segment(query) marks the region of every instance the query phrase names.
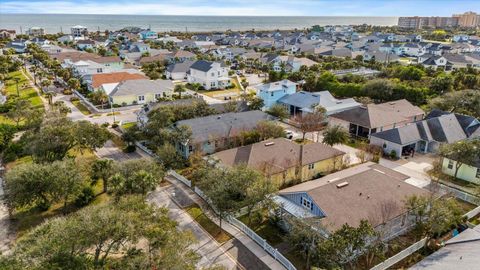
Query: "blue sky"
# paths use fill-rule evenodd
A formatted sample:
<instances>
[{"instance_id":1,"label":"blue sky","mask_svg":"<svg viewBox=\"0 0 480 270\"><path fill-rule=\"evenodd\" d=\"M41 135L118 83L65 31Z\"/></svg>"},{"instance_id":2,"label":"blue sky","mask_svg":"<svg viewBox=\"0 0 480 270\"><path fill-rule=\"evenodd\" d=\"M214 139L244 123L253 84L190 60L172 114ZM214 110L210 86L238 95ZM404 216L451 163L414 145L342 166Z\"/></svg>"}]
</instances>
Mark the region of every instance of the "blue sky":
<instances>
[{"instance_id":1,"label":"blue sky","mask_svg":"<svg viewBox=\"0 0 480 270\"><path fill-rule=\"evenodd\" d=\"M218 15L281 16L388 16L425 15L446 16L471 10L480 13L480 0L349 0L232 0L168 0L104 0L100 1L84 0L0 0L0 13L33 13L56 14L131 14L160 15L164 14L173 15Z\"/></svg>"}]
</instances>

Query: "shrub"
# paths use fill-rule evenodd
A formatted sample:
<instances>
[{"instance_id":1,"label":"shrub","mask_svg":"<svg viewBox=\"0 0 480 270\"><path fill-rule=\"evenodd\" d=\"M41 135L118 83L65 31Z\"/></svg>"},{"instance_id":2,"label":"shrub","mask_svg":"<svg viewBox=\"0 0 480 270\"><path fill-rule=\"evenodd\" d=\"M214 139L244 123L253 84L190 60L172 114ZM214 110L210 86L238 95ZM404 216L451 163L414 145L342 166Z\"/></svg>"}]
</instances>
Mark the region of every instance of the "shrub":
<instances>
[{"instance_id":1,"label":"shrub","mask_svg":"<svg viewBox=\"0 0 480 270\"><path fill-rule=\"evenodd\" d=\"M131 153L135 151L136 150L136 146L132 144L131 144L127 146L126 146L123 151L126 153Z\"/></svg>"},{"instance_id":2,"label":"shrub","mask_svg":"<svg viewBox=\"0 0 480 270\"><path fill-rule=\"evenodd\" d=\"M391 150L390 154L390 158L395 159L397 158L397 154L395 150Z\"/></svg>"},{"instance_id":3,"label":"shrub","mask_svg":"<svg viewBox=\"0 0 480 270\"><path fill-rule=\"evenodd\" d=\"M109 125L109 123L107 122L104 123L100 126L104 127L108 127Z\"/></svg>"},{"instance_id":4,"label":"shrub","mask_svg":"<svg viewBox=\"0 0 480 270\"><path fill-rule=\"evenodd\" d=\"M114 105L111 107L116 108L122 107L118 104L112 104Z\"/></svg>"},{"instance_id":5,"label":"shrub","mask_svg":"<svg viewBox=\"0 0 480 270\"><path fill-rule=\"evenodd\" d=\"M70 101L73 101L71 102L75 101L79 101L79 97L75 96L72 96L70 99Z\"/></svg>"},{"instance_id":6,"label":"shrub","mask_svg":"<svg viewBox=\"0 0 480 270\"><path fill-rule=\"evenodd\" d=\"M113 128L117 128L118 126L118 124L116 123L114 123L110 126Z\"/></svg>"},{"instance_id":7,"label":"shrub","mask_svg":"<svg viewBox=\"0 0 480 270\"><path fill-rule=\"evenodd\" d=\"M94 191L92 187L88 186L85 186L82 190L80 194L78 196L75 201L75 205L78 207L80 207L88 205L95 197Z\"/></svg>"},{"instance_id":8,"label":"shrub","mask_svg":"<svg viewBox=\"0 0 480 270\"><path fill-rule=\"evenodd\" d=\"M68 89L65 89L62 91L64 95L72 95L73 91L72 93L72 90Z\"/></svg>"}]
</instances>

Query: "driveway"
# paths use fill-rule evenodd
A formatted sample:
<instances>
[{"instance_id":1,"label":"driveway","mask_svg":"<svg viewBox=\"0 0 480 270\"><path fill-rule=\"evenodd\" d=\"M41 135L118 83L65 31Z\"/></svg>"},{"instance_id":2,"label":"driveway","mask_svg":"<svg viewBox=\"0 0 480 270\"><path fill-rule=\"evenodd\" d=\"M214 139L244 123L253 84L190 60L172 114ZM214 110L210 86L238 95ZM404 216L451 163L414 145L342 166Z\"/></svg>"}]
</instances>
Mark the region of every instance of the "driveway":
<instances>
[{"instance_id":1,"label":"driveway","mask_svg":"<svg viewBox=\"0 0 480 270\"><path fill-rule=\"evenodd\" d=\"M406 182L421 188L425 187L429 184L431 180L427 172L429 169L433 168L434 156L427 154L416 154L416 156L412 158L405 159L401 159L394 161L383 158L381 158L379 164L409 176L412 178L406 180Z\"/></svg>"},{"instance_id":2,"label":"driveway","mask_svg":"<svg viewBox=\"0 0 480 270\"><path fill-rule=\"evenodd\" d=\"M96 155L100 158L105 158L112 159L118 161L123 161L131 159L139 159L143 157L143 156L136 152L137 151L130 153L126 153L124 152L120 149L110 140L108 140L103 147L97 149L96 151Z\"/></svg>"},{"instance_id":3,"label":"driveway","mask_svg":"<svg viewBox=\"0 0 480 270\"><path fill-rule=\"evenodd\" d=\"M164 187L158 189L150 194L147 199L150 202L159 207L164 207L169 209L169 216L178 223L179 229L192 232L197 241L198 242L191 247L201 256L201 258L197 265L198 269L220 265L228 269L244 269L243 267L239 266L235 260L229 255L223 247L219 244L199 225L193 220L191 216L183 210L173 201L171 195L176 191L171 187ZM248 268L252 270L256 268Z\"/></svg>"}]
</instances>

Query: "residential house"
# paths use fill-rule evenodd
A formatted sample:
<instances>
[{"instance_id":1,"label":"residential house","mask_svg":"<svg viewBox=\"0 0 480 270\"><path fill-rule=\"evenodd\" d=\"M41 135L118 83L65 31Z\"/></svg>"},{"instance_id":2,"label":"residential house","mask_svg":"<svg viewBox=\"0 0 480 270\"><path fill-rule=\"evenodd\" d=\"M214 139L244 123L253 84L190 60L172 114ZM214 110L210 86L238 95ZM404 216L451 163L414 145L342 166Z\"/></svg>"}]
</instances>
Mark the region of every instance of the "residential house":
<instances>
[{"instance_id":1,"label":"residential house","mask_svg":"<svg viewBox=\"0 0 480 270\"><path fill-rule=\"evenodd\" d=\"M418 43L406 43L401 46L401 53L404 55L413 57L417 57L422 55L426 53L426 51L425 47L424 47Z\"/></svg>"},{"instance_id":2,"label":"residential house","mask_svg":"<svg viewBox=\"0 0 480 270\"><path fill-rule=\"evenodd\" d=\"M228 76L229 68L222 63L216 62L211 62L203 60L199 60L194 63L191 67L187 75L187 81L190 83L198 83L202 85L206 90L215 89L219 89L227 87L230 85L230 79Z\"/></svg>"},{"instance_id":3,"label":"residential house","mask_svg":"<svg viewBox=\"0 0 480 270\"><path fill-rule=\"evenodd\" d=\"M297 84L289 80L285 79L284 80L275 82L262 84L256 87L257 89L257 96L263 100L264 104L263 110L268 109L277 103L278 100L284 97L295 93L297 89Z\"/></svg>"},{"instance_id":4,"label":"residential house","mask_svg":"<svg viewBox=\"0 0 480 270\"><path fill-rule=\"evenodd\" d=\"M173 63L167 66L165 73L166 78L173 80L186 80L187 78L187 74L190 70L191 66L196 62L194 61L190 61L188 60L183 62Z\"/></svg>"},{"instance_id":5,"label":"residential house","mask_svg":"<svg viewBox=\"0 0 480 270\"><path fill-rule=\"evenodd\" d=\"M16 35L16 31L14 30L4 29L0 29L0 38L5 39L15 39Z\"/></svg>"},{"instance_id":6,"label":"residential house","mask_svg":"<svg viewBox=\"0 0 480 270\"><path fill-rule=\"evenodd\" d=\"M45 30L43 28L39 27L30 27L26 32L26 34L30 36L37 37L45 35Z\"/></svg>"},{"instance_id":7,"label":"residential house","mask_svg":"<svg viewBox=\"0 0 480 270\"><path fill-rule=\"evenodd\" d=\"M456 177L465 181L480 185L480 148L479 150L479 156L475 162L471 164L461 164L458 170ZM453 160L443 157L442 162L442 172L446 174L451 176L455 176L456 167L457 165L457 161Z\"/></svg>"},{"instance_id":8,"label":"residential house","mask_svg":"<svg viewBox=\"0 0 480 270\"><path fill-rule=\"evenodd\" d=\"M243 131L249 131L255 128L259 122L264 121L273 120L273 117L261 111L245 111L247 112L217 114L193 119L179 121L174 124L173 129L177 128L181 126L188 126L192 132L192 136L188 141L180 142L176 142L176 148L183 157L188 158L191 153L198 151L202 154L212 154L219 150L228 149L230 145L234 142Z\"/></svg>"},{"instance_id":9,"label":"residential house","mask_svg":"<svg viewBox=\"0 0 480 270\"><path fill-rule=\"evenodd\" d=\"M394 151L397 157L404 155L410 155L413 151L423 153L432 153L436 152L441 144L448 143L453 143L461 140L480 137L480 121L472 117L463 115L434 110L424 120L399 127L375 133L370 135L370 144L381 146L388 155Z\"/></svg>"},{"instance_id":10,"label":"residential house","mask_svg":"<svg viewBox=\"0 0 480 270\"><path fill-rule=\"evenodd\" d=\"M177 50L170 54L170 58L172 62L181 62L188 61L186 60L192 61L196 60L196 55L193 53L188 51L182 50Z\"/></svg>"},{"instance_id":11,"label":"residential house","mask_svg":"<svg viewBox=\"0 0 480 270\"><path fill-rule=\"evenodd\" d=\"M44 38L37 37L30 39L30 42L39 46L42 47L42 46L50 44L50 41Z\"/></svg>"},{"instance_id":12,"label":"residential house","mask_svg":"<svg viewBox=\"0 0 480 270\"><path fill-rule=\"evenodd\" d=\"M413 195L420 196L429 195L429 192L408 183L409 176L403 174L375 163L367 162L320 178L280 190L275 199L282 208L283 215L291 216L301 219L307 219L311 221L318 221L319 225L318 230L326 237L346 224L357 228L362 220L368 220L375 230L381 232L383 239L387 240L412 228L415 224L415 217L409 215L404 206L405 199ZM384 212L385 206L389 209L388 213Z\"/></svg>"},{"instance_id":13,"label":"residential house","mask_svg":"<svg viewBox=\"0 0 480 270\"><path fill-rule=\"evenodd\" d=\"M64 35L60 37L56 40L60 43L67 44L65 43L73 42L75 40L73 36L71 35Z\"/></svg>"},{"instance_id":14,"label":"residential house","mask_svg":"<svg viewBox=\"0 0 480 270\"><path fill-rule=\"evenodd\" d=\"M399 56L395 54L386 52L376 51L372 51L368 50L370 51L365 51L363 54L363 59L366 61L373 61L383 63L388 63L395 62L399 61Z\"/></svg>"},{"instance_id":15,"label":"residential house","mask_svg":"<svg viewBox=\"0 0 480 270\"><path fill-rule=\"evenodd\" d=\"M71 35L76 39L83 38L88 35L88 29L85 27L80 25L76 25L76 26L71 27Z\"/></svg>"},{"instance_id":16,"label":"residential house","mask_svg":"<svg viewBox=\"0 0 480 270\"><path fill-rule=\"evenodd\" d=\"M480 256L478 256L478 252L480 249L480 224L472 228L467 228L457 235L443 243L441 248L413 266L408 269L413 270L426 270L463 269L476 269L480 263Z\"/></svg>"},{"instance_id":17,"label":"residential house","mask_svg":"<svg viewBox=\"0 0 480 270\"><path fill-rule=\"evenodd\" d=\"M329 120L329 125L339 125L347 129L351 135L367 138L374 133L379 132L406 125L424 119L424 112L418 107L413 105L405 99L394 101L379 104L369 104L365 106L361 106L330 115Z\"/></svg>"},{"instance_id":18,"label":"residential house","mask_svg":"<svg viewBox=\"0 0 480 270\"><path fill-rule=\"evenodd\" d=\"M78 40L76 43L76 45L79 50L88 50L86 49L93 50L95 47L95 42L92 40L84 39L86 40Z\"/></svg>"},{"instance_id":19,"label":"residential house","mask_svg":"<svg viewBox=\"0 0 480 270\"><path fill-rule=\"evenodd\" d=\"M151 40L159 38L157 32L152 31L149 29L142 31L139 33L138 34L139 39L144 40Z\"/></svg>"},{"instance_id":20,"label":"residential house","mask_svg":"<svg viewBox=\"0 0 480 270\"><path fill-rule=\"evenodd\" d=\"M326 115L329 115L354 108L360 106L361 104L356 102L353 98L343 99L337 99L331 95L330 91L313 92L309 92L301 91L288 95L284 96L277 101L277 102L285 107L291 116L302 115L314 112L317 108L321 107L326 110Z\"/></svg>"},{"instance_id":21,"label":"residential house","mask_svg":"<svg viewBox=\"0 0 480 270\"><path fill-rule=\"evenodd\" d=\"M156 101L160 98L170 96L173 92L174 86L171 80L158 80L139 79L135 80L127 80L119 83L109 92L108 86L102 85L102 89L108 94L111 104L115 104L124 106L129 105L142 104Z\"/></svg>"},{"instance_id":22,"label":"residential house","mask_svg":"<svg viewBox=\"0 0 480 270\"><path fill-rule=\"evenodd\" d=\"M448 61L444 56L438 55L431 55L431 56L425 59L426 58L419 58L419 63L428 68L438 69L439 68L443 68L443 70L447 70L447 71L452 69L453 64L448 62Z\"/></svg>"},{"instance_id":23,"label":"residential house","mask_svg":"<svg viewBox=\"0 0 480 270\"><path fill-rule=\"evenodd\" d=\"M217 161L219 166L224 166L231 167L239 165L245 165L262 173L268 179L274 183L279 187L285 186L294 182L300 182L307 181L336 169L341 162L345 153L322 143L299 144L285 138L277 138L218 152L210 156L210 160Z\"/></svg>"},{"instance_id":24,"label":"residential house","mask_svg":"<svg viewBox=\"0 0 480 270\"><path fill-rule=\"evenodd\" d=\"M137 73L119 72L116 72L112 73L101 73L93 74L87 86L90 92L91 91L96 91L100 89L103 84L118 83L129 80L129 81L134 80L147 79L147 77L142 74Z\"/></svg>"},{"instance_id":25,"label":"residential house","mask_svg":"<svg viewBox=\"0 0 480 270\"><path fill-rule=\"evenodd\" d=\"M8 43L7 43L5 48L9 49L13 49L16 53L23 53L26 51L27 47L27 46L30 42L31 41L20 39L16 39L18 40L14 40Z\"/></svg>"}]
</instances>

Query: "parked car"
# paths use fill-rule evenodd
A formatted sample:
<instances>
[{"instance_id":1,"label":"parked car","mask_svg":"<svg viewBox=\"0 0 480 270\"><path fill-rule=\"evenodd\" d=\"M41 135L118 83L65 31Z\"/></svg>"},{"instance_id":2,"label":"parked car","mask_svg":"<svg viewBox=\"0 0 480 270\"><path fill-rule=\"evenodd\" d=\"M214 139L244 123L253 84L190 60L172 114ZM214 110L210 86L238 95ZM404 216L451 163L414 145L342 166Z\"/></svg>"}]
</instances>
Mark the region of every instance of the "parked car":
<instances>
[{"instance_id":1,"label":"parked car","mask_svg":"<svg viewBox=\"0 0 480 270\"><path fill-rule=\"evenodd\" d=\"M289 140L293 139L293 132L292 131L288 131L288 130L285 132L286 136L284 136L288 139L291 139Z\"/></svg>"}]
</instances>

